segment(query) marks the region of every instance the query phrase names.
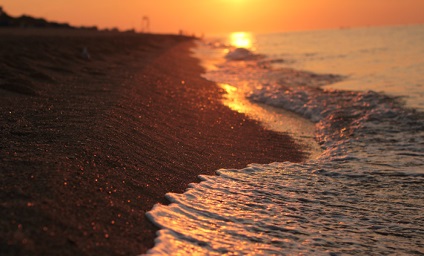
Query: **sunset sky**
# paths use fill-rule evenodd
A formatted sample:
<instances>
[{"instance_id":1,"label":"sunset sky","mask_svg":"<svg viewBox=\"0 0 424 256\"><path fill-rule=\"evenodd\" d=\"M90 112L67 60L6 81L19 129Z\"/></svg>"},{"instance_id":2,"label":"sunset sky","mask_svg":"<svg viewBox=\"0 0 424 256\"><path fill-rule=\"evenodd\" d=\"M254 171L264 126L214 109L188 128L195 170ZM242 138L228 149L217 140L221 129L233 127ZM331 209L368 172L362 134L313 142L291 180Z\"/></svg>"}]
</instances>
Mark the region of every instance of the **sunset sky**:
<instances>
[{"instance_id":1,"label":"sunset sky","mask_svg":"<svg viewBox=\"0 0 424 256\"><path fill-rule=\"evenodd\" d=\"M14 16L26 14L51 20L69 23L73 25L95 25L101 28L117 27L122 30L133 29L140 30L142 17L147 15L150 20L150 31L160 33L177 33L180 29L191 33L202 34L214 34L238 31L265 32L280 32L298 30L308 30L344 27L393 25L424 23L424 0L119 0L0 0L0 3L8 13Z\"/></svg>"}]
</instances>

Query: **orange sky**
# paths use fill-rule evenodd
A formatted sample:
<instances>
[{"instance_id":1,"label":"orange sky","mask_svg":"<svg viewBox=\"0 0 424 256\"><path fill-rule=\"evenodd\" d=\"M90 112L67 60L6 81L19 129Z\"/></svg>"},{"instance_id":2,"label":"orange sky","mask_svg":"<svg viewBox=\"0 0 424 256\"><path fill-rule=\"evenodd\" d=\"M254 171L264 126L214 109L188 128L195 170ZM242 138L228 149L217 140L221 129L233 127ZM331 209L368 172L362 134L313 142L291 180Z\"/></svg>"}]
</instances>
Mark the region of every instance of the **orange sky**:
<instances>
[{"instance_id":1,"label":"orange sky","mask_svg":"<svg viewBox=\"0 0 424 256\"><path fill-rule=\"evenodd\" d=\"M96 25L101 28L112 27L117 27L121 29L141 29L141 19L145 15L151 19L151 32L168 33L177 33L180 29L197 34L203 33L207 34L226 33L236 31L267 32L279 32L297 30L306 30L336 28L343 26L372 26L410 24L424 23L424 0L0 0L0 3L9 14L16 15L27 14L38 17L44 17L50 20L68 22L73 25Z\"/></svg>"}]
</instances>

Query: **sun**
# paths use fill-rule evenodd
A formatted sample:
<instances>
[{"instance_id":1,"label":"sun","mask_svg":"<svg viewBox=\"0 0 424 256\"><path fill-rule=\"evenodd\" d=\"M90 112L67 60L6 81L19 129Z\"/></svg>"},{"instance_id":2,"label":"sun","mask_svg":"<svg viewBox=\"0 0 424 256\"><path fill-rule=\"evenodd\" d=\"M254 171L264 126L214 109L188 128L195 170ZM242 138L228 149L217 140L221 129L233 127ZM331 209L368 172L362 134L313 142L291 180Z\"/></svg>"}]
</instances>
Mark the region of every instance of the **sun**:
<instances>
[{"instance_id":1,"label":"sun","mask_svg":"<svg viewBox=\"0 0 424 256\"><path fill-rule=\"evenodd\" d=\"M235 32L230 35L230 44L235 47L240 48L245 48L247 49L252 48L253 42L252 38L252 34L248 32Z\"/></svg>"}]
</instances>

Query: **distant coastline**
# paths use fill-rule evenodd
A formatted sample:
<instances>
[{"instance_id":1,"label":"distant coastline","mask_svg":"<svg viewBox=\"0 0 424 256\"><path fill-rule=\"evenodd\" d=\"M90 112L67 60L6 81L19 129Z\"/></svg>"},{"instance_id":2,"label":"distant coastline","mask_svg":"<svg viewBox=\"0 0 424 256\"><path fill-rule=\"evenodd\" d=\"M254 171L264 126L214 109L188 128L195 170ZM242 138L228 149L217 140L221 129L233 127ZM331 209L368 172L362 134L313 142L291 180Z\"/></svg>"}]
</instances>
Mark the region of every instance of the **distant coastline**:
<instances>
[{"instance_id":1,"label":"distant coastline","mask_svg":"<svg viewBox=\"0 0 424 256\"><path fill-rule=\"evenodd\" d=\"M49 21L43 18L38 18L27 15L23 15L16 17L14 17L5 12L4 8L0 5L0 28L49 28L72 29L77 29L93 31L101 31L97 26L73 26L67 23L56 22L54 21ZM116 28L108 28L106 29L102 29L102 31L112 31L116 32L120 31ZM126 32L135 32L135 30L127 30Z\"/></svg>"}]
</instances>

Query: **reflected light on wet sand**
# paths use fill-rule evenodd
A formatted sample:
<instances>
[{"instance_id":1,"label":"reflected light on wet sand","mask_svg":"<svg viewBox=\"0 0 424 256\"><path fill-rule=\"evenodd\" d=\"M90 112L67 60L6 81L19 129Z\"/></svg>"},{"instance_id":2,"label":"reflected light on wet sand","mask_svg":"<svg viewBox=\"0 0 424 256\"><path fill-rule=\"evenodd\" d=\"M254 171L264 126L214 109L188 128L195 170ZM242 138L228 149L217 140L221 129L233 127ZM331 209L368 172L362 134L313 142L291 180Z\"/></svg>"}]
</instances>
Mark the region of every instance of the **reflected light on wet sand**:
<instances>
[{"instance_id":1,"label":"reflected light on wet sand","mask_svg":"<svg viewBox=\"0 0 424 256\"><path fill-rule=\"evenodd\" d=\"M238 48L244 48L248 49L252 48L253 44L253 36L251 33L247 32L235 32L230 34L230 44L235 47Z\"/></svg>"},{"instance_id":2,"label":"reflected light on wet sand","mask_svg":"<svg viewBox=\"0 0 424 256\"><path fill-rule=\"evenodd\" d=\"M258 121L267 129L288 134L292 136L310 151L310 158L314 159L320 155L322 151L320 147L314 139L315 124L291 112L262 104L255 103L255 105L246 98L249 89L248 85L245 86L235 87L229 84L219 83L219 85L225 92L222 103L234 111L245 114L250 118Z\"/></svg>"}]
</instances>

